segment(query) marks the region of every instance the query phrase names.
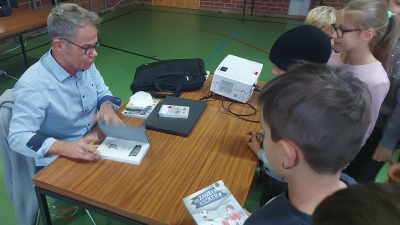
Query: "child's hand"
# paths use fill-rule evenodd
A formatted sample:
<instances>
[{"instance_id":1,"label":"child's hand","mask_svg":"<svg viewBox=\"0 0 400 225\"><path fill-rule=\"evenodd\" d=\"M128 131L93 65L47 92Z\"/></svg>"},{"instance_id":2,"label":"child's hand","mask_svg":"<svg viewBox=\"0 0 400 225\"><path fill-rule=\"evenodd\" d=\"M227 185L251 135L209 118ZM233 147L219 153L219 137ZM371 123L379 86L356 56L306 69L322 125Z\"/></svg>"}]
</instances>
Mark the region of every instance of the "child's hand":
<instances>
[{"instance_id":1,"label":"child's hand","mask_svg":"<svg viewBox=\"0 0 400 225\"><path fill-rule=\"evenodd\" d=\"M246 141L247 143L251 141L252 137L252 134L255 133L256 133L256 135L258 142L262 144L263 143L264 135L260 132L256 132L248 131L247 133L246 131L247 138L246 136Z\"/></svg>"},{"instance_id":2,"label":"child's hand","mask_svg":"<svg viewBox=\"0 0 400 225\"><path fill-rule=\"evenodd\" d=\"M247 141L249 139L250 139L250 141L247 142L247 144L251 150L252 150L255 155L257 155L257 153L261 148L261 144L259 140L258 134L256 132L252 132L250 136L250 138L248 137Z\"/></svg>"},{"instance_id":3,"label":"child's hand","mask_svg":"<svg viewBox=\"0 0 400 225\"><path fill-rule=\"evenodd\" d=\"M380 162L385 162L391 159L391 158L393 151L391 151L391 150L381 146L378 146L375 151L373 155L373 160Z\"/></svg>"},{"instance_id":4,"label":"child's hand","mask_svg":"<svg viewBox=\"0 0 400 225\"><path fill-rule=\"evenodd\" d=\"M246 214L246 215L250 217L251 215L251 214L247 209L243 208L243 209Z\"/></svg>"}]
</instances>

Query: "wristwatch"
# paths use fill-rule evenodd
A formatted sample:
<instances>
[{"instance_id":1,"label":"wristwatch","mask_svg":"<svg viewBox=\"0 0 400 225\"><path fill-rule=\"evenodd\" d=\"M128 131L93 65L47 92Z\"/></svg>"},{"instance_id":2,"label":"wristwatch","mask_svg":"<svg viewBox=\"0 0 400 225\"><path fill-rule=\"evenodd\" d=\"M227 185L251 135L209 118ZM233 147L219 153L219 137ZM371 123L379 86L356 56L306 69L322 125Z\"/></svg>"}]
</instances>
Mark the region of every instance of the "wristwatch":
<instances>
[{"instance_id":1,"label":"wristwatch","mask_svg":"<svg viewBox=\"0 0 400 225\"><path fill-rule=\"evenodd\" d=\"M106 105L111 108L114 109L114 107L113 103L109 102L105 102Z\"/></svg>"}]
</instances>

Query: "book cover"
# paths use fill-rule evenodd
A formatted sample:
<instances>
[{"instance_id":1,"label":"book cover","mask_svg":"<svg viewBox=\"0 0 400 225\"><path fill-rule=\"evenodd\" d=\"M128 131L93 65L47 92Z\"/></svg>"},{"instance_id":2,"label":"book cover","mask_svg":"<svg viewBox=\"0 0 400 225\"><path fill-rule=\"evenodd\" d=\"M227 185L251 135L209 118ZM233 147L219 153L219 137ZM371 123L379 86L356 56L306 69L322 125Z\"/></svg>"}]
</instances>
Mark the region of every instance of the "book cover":
<instances>
[{"instance_id":1,"label":"book cover","mask_svg":"<svg viewBox=\"0 0 400 225\"><path fill-rule=\"evenodd\" d=\"M143 126L134 126L126 124L124 125L118 125L101 123L99 125L101 129L107 137L99 146L98 149L100 152L101 158L111 160L134 164L140 164L147 152L150 147L145 129Z\"/></svg>"},{"instance_id":2,"label":"book cover","mask_svg":"<svg viewBox=\"0 0 400 225\"><path fill-rule=\"evenodd\" d=\"M160 111L159 110L159 115L160 117L179 118L183 118L187 119L189 115L189 113L190 107L185 106L167 105L162 105Z\"/></svg>"},{"instance_id":3,"label":"book cover","mask_svg":"<svg viewBox=\"0 0 400 225\"><path fill-rule=\"evenodd\" d=\"M184 204L195 221L199 225L243 225L248 216L229 190L224 184L222 180L210 185L183 199Z\"/></svg>"},{"instance_id":4,"label":"book cover","mask_svg":"<svg viewBox=\"0 0 400 225\"><path fill-rule=\"evenodd\" d=\"M134 164L140 164L150 145L138 142L126 140L111 137L107 137L98 148L100 154L103 159L107 159L117 161Z\"/></svg>"},{"instance_id":5,"label":"book cover","mask_svg":"<svg viewBox=\"0 0 400 225\"><path fill-rule=\"evenodd\" d=\"M141 108L138 108L132 105L132 104L128 106L127 104L126 108L121 112L121 115L129 117L139 118L142 119L146 119L154 109L156 106L160 101L159 99L153 99L153 104L150 106L145 107Z\"/></svg>"}]
</instances>

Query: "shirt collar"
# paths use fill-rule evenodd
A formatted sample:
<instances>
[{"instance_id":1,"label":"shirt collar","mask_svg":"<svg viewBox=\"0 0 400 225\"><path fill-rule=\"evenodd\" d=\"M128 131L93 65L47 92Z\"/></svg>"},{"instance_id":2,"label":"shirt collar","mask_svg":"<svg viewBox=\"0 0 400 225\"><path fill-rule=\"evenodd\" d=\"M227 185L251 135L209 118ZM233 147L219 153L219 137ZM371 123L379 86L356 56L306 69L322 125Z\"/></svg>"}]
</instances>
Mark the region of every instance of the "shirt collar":
<instances>
[{"instance_id":1,"label":"shirt collar","mask_svg":"<svg viewBox=\"0 0 400 225\"><path fill-rule=\"evenodd\" d=\"M52 50L51 49L45 54L44 58L46 63L48 67L48 70L51 71L52 75L57 78L60 83L69 77L73 76L67 72L54 58L51 53ZM79 79L84 71L78 71L76 78L77 77ZM79 78L78 76L79 74Z\"/></svg>"}]
</instances>

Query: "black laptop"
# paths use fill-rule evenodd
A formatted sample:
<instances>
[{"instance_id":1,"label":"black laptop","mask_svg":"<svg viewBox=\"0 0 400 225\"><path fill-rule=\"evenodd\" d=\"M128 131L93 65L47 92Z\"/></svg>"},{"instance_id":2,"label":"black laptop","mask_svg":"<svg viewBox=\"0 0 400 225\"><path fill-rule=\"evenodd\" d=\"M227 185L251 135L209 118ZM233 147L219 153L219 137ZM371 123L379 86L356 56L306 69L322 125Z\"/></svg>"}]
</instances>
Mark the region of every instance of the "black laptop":
<instances>
[{"instance_id":1,"label":"black laptop","mask_svg":"<svg viewBox=\"0 0 400 225\"><path fill-rule=\"evenodd\" d=\"M207 105L207 103L201 101L177 97L167 96L163 101L158 103L157 105L144 122L147 129L166 133L181 136L188 137ZM160 117L158 113L159 113L160 109L163 104L168 105L185 106L190 107L189 114L187 119L177 118L170 118Z\"/></svg>"}]
</instances>

